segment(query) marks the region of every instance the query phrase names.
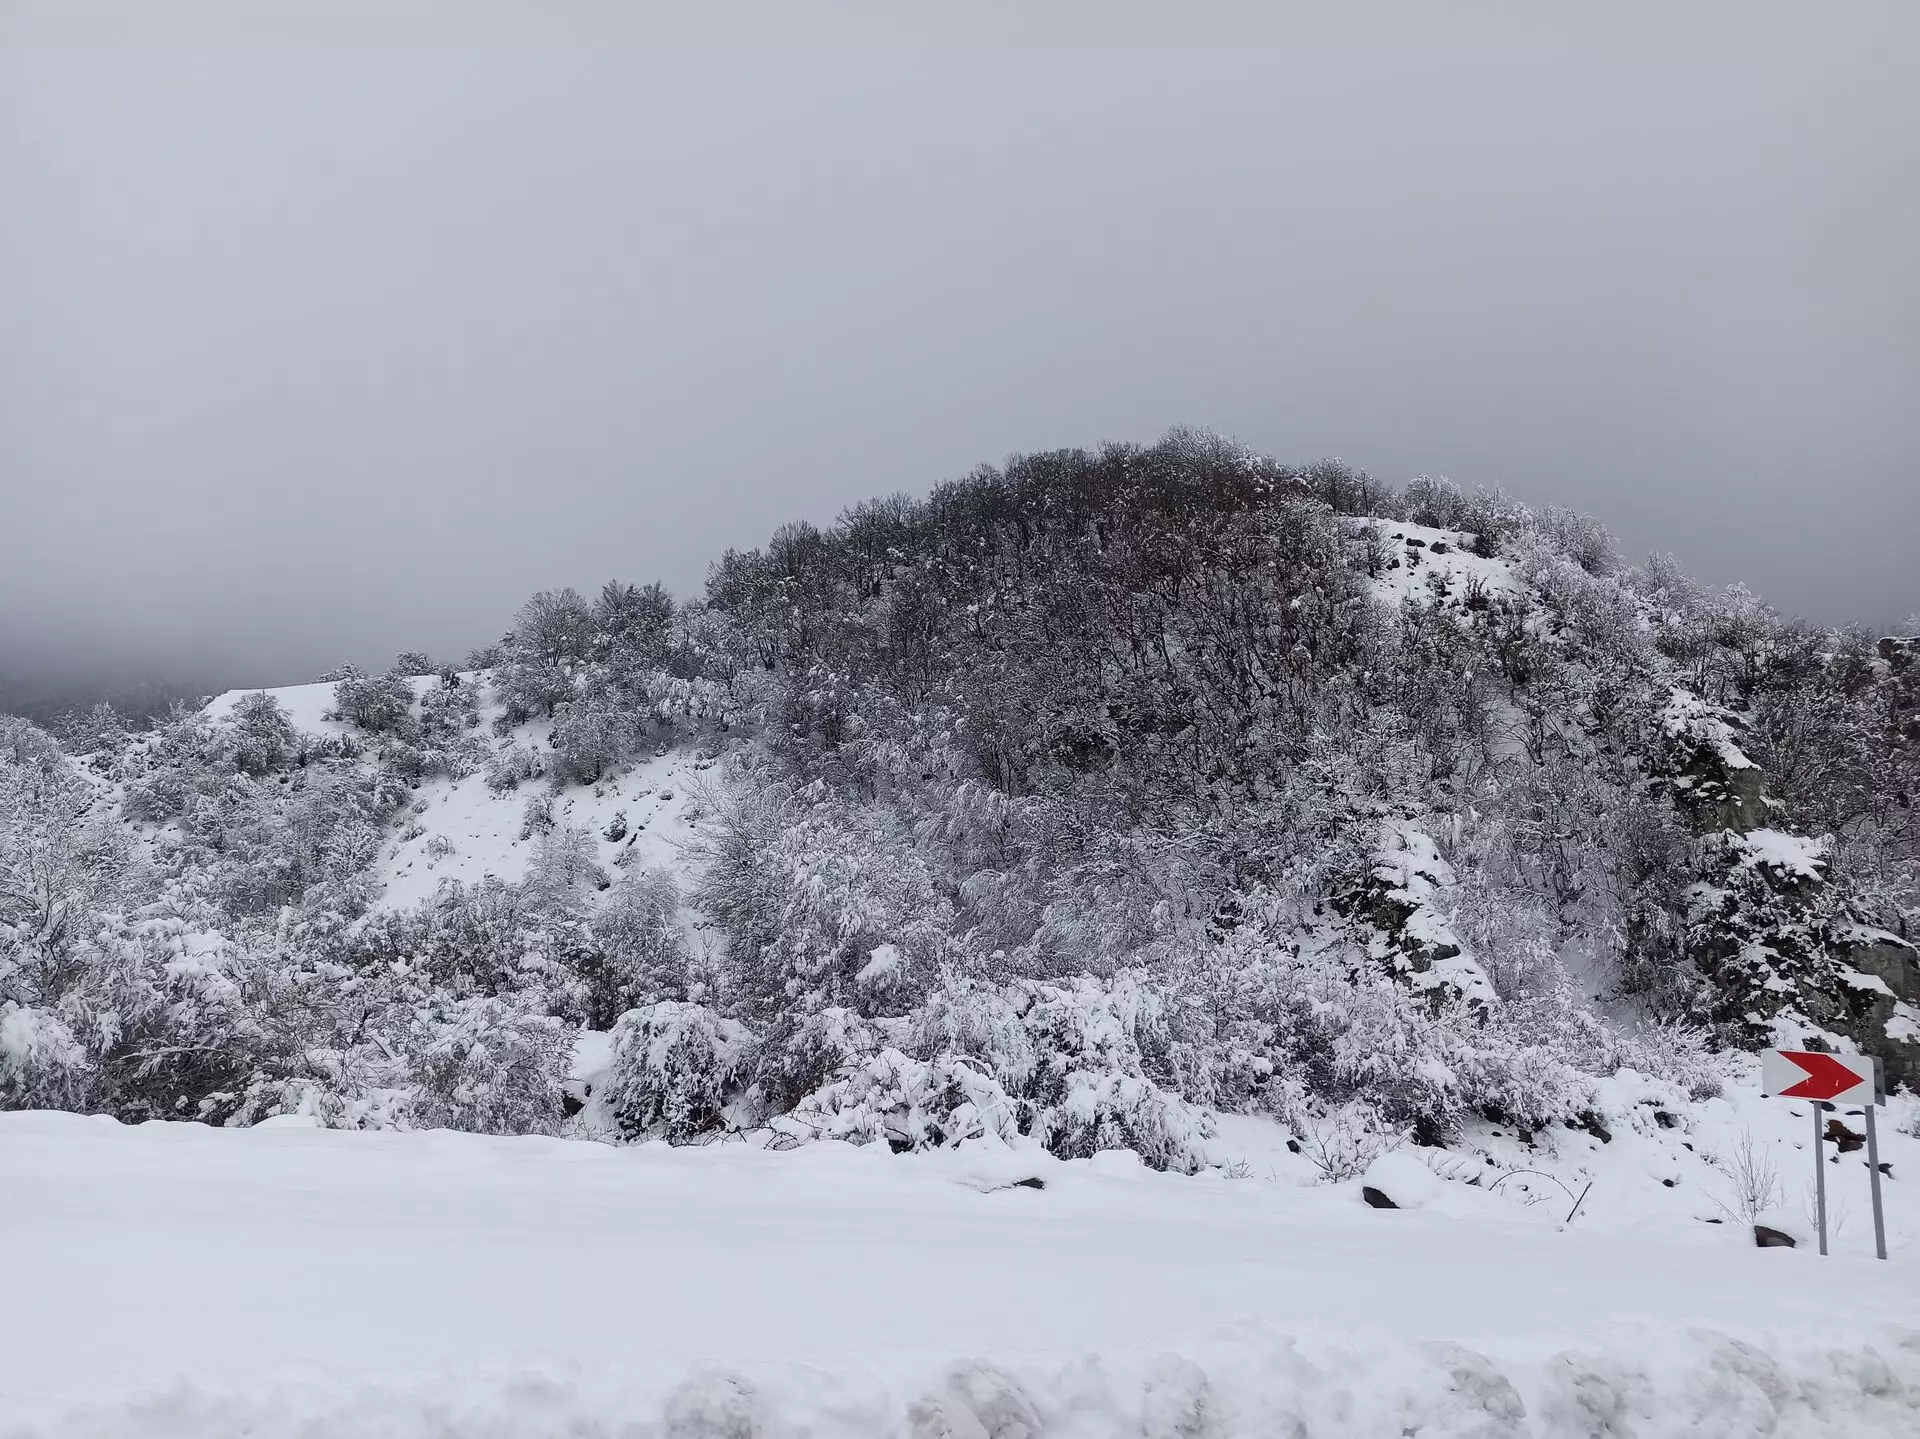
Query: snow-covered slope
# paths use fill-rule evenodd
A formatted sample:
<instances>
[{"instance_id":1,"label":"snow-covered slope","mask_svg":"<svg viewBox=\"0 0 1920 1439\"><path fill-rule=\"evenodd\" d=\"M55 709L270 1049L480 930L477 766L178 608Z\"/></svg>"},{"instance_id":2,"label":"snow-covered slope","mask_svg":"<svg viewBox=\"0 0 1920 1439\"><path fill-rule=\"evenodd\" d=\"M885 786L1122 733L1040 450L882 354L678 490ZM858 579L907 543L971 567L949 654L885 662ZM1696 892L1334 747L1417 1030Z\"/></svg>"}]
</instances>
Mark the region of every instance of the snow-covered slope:
<instances>
[{"instance_id":1,"label":"snow-covered slope","mask_svg":"<svg viewBox=\"0 0 1920 1439\"><path fill-rule=\"evenodd\" d=\"M44 1114L0 1115L0 1264L14 1321L0 1350L0 1433L213 1439L220 1436L931 1435L1902 1435L1920 1432L1920 1271L1909 1248L1895 1262L1756 1248L1705 1224L1636 1225L1600 1206L1573 1225L1456 1182L1415 1212L1369 1208L1354 1183L1306 1188L1260 1176L1187 1179L1145 1171L1126 1153L1064 1163L1033 1151L901 1156L829 1143L777 1154L730 1144L690 1150L429 1133L348 1134L277 1121L247 1132ZM1896 1170L1920 1161L1920 1143L1900 1138Z\"/></svg>"},{"instance_id":2,"label":"snow-covered slope","mask_svg":"<svg viewBox=\"0 0 1920 1439\"><path fill-rule=\"evenodd\" d=\"M423 779L402 816L394 822L376 864L381 909L402 909L429 898L443 880L472 885L490 877L514 884L524 878L534 849L533 836L525 832L523 818L528 797L546 793L546 785L535 781L503 793L489 789L484 772L455 779L440 775ZM609 872L626 867L684 870L686 842L692 838L698 776L711 765L710 755L692 748L663 748L630 762L599 784L566 786L552 798L552 819L584 830L595 840L598 863ZM320 683L267 689L301 734L344 737L353 727L327 717L334 702L334 684ZM490 727L500 708L485 698L477 731L496 750L516 746L537 754L550 753L548 721L532 720L496 737ZM204 712L209 719L224 719L247 691L230 691L210 701ZM430 677L412 680L417 695L433 683ZM462 676L485 692L485 675Z\"/></svg>"},{"instance_id":3,"label":"snow-covered slope","mask_svg":"<svg viewBox=\"0 0 1920 1439\"><path fill-rule=\"evenodd\" d=\"M330 716L334 707L336 686L329 681L271 688L264 691L275 699L296 730L304 734L323 736L343 736L352 732L353 726ZM263 691L240 689L222 693L208 702L202 712L208 719L217 721L231 717L238 702L247 695ZM408 680L417 698L433 684L431 676L415 676Z\"/></svg>"},{"instance_id":4,"label":"snow-covered slope","mask_svg":"<svg viewBox=\"0 0 1920 1439\"><path fill-rule=\"evenodd\" d=\"M521 830L525 794L498 795L488 790L484 775L474 773L459 780L437 779L424 782L402 828L382 854L383 906L398 909L428 897L443 879L471 884L489 876L512 882L523 878L532 846ZM692 830L687 818L696 776L707 762L679 748L637 762L599 786L570 788L555 798L551 811L555 820L583 828L595 837L601 866L632 865L677 869ZM625 825L615 827L616 816L625 816ZM610 828L622 838L608 839Z\"/></svg>"},{"instance_id":5,"label":"snow-covered slope","mask_svg":"<svg viewBox=\"0 0 1920 1439\"><path fill-rule=\"evenodd\" d=\"M1406 598L1431 600L1440 594L1461 601L1474 589L1486 595L1515 593L1520 587L1506 561L1477 554L1473 534L1399 521L1370 519L1359 522L1376 530L1384 557L1370 584L1374 594L1387 603L1397 603Z\"/></svg>"}]
</instances>

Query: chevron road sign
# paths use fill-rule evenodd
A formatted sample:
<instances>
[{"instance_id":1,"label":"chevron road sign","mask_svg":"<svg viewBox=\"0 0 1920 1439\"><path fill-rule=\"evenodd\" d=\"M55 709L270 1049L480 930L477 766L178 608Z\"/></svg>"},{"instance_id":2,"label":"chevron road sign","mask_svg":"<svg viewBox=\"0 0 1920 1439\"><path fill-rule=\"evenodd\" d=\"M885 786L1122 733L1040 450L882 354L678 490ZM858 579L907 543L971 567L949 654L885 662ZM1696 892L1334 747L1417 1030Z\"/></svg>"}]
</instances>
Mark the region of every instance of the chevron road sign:
<instances>
[{"instance_id":1,"label":"chevron road sign","mask_svg":"<svg viewBox=\"0 0 1920 1439\"><path fill-rule=\"evenodd\" d=\"M1871 1058L1800 1050L1767 1050L1762 1053L1762 1081L1765 1094L1846 1104L1874 1104L1877 1100L1875 1065Z\"/></svg>"},{"instance_id":2,"label":"chevron road sign","mask_svg":"<svg viewBox=\"0 0 1920 1439\"><path fill-rule=\"evenodd\" d=\"M1765 1095L1808 1100L1813 1119L1813 1147L1819 1251L1824 1256L1828 1251L1824 1142L1828 1121L1824 1114L1835 1106L1863 1106L1876 1250L1879 1259L1887 1258L1882 1207L1875 1110L1882 1101L1878 1062L1868 1057L1803 1050L1767 1050L1762 1053L1762 1085Z\"/></svg>"}]
</instances>

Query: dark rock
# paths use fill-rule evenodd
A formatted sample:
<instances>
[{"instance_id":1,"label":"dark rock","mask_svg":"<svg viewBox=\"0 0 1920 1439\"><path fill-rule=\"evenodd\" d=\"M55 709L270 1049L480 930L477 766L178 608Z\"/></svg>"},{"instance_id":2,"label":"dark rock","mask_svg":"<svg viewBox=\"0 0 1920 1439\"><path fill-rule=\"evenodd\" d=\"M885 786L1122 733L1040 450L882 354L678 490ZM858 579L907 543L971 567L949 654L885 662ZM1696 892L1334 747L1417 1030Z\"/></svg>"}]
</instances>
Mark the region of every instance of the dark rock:
<instances>
[{"instance_id":1,"label":"dark rock","mask_svg":"<svg viewBox=\"0 0 1920 1439\"><path fill-rule=\"evenodd\" d=\"M1289 1138L1286 1143L1286 1146L1291 1153L1298 1154L1302 1153L1302 1148L1298 1140L1294 1138Z\"/></svg>"},{"instance_id":2,"label":"dark rock","mask_svg":"<svg viewBox=\"0 0 1920 1439\"><path fill-rule=\"evenodd\" d=\"M1678 1127L1679 1123L1677 1116L1665 1110L1656 1110L1654 1117L1658 1127L1670 1129Z\"/></svg>"},{"instance_id":3,"label":"dark rock","mask_svg":"<svg viewBox=\"0 0 1920 1439\"><path fill-rule=\"evenodd\" d=\"M1865 1146L1865 1136L1850 1129L1843 1120L1835 1118L1827 1121L1825 1138L1835 1145L1839 1153L1843 1154L1856 1151Z\"/></svg>"},{"instance_id":4,"label":"dark rock","mask_svg":"<svg viewBox=\"0 0 1920 1439\"><path fill-rule=\"evenodd\" d=\"M1037 1190L1042 1190L1046 1187L1045 1181L1037 1177L1027 1177L1014 1181L1013 1187L1027 1188Z\"/></svg>"},{"instance_id":5,"label":"dark rock","mask_svg":"<svg viewBox=\"0 0 1920 1439\"><path fill-rule=\"evenodd\" d=\"M1846 984L1841 995L1846 1012L1832 1027L1851 1034L1865 1052L1880 1057L1885 1067L1885 1080L1890 1087L1904 1083L1920 1087L1920 1042L1895 1039L1886 1031L1899 1003L1920 1006L1920 950L1891 933L1860 927L1837 949L1835 957L1843 964L1885 985L1885 990Z\"/></svg>"},{"instance_id":6,"label":"dark rock","mask_svg":"<svg viewBox=\"0 0 1920 1439\"><path fill-rule=\"evenodd\" d=\"M1677 1186L1677 1180L1670 1177L1661 1181L1664 1187L1672 1188Z\"/></svg>"},{"instance_id":7,"label":"dark rock","mask_svg":"<svg viewBox=\"0 0 1920 1439\"><path fill-rule=\"evenodd\" d=\"M1753 1228L1756 1247L1796 1247L1796 1240L1783 1232L1765 1225L1755 1224Z\"/></svg>"},{"instance_id":8,"label":"dark rock","mask_svg":"<svg viewBox=\"0 0 1920 1439\"><path fill-rule=\"evenodd\" d=\"M1369 1206L1380 1209L1398 1209L1398 1205L1382 1191L1372 1186L1363 1186L1361 1193L1363 1199Z\"/></svg>"}]
</instances>

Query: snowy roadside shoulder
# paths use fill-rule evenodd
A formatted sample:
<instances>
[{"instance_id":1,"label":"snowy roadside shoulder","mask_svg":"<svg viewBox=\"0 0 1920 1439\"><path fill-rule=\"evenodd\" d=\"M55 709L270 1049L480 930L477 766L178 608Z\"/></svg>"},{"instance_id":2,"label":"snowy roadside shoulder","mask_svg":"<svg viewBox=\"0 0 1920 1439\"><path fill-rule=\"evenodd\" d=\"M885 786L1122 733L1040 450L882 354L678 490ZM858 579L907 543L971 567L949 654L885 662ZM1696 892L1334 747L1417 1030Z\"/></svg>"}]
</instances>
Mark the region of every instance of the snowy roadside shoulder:
<instances>
[{"instance_id":1,"label":"snowy roadside shoulder","mask_svg":"<svg viewBox=\"0 0 1920 1439\"><path fill-rule=\"evenodd\" d=\"M1624 1332L1600 1343L1524 1356L1364 1333L1302 1339L1250 1324L1183 1351L1089 1354L1067 1359L908 1361L837 1369L794 1365L690 1370L643 1362L613 1370L532 1369L506 1375L439 1375L386 1384L327 1383L225 1388L183 1383L130 1402L15 1416L0 1432L12 1439L503 1439L617 1434L629 1439L1072 1439L1307 1436L1323 1439L1470 1436L1832 1436L1853 1439L1911 1435L1920 1424L1920 1330L1889 1330L1854 1345L1763 1347L1704 1329Z\"/></svg>"}]
</instances>

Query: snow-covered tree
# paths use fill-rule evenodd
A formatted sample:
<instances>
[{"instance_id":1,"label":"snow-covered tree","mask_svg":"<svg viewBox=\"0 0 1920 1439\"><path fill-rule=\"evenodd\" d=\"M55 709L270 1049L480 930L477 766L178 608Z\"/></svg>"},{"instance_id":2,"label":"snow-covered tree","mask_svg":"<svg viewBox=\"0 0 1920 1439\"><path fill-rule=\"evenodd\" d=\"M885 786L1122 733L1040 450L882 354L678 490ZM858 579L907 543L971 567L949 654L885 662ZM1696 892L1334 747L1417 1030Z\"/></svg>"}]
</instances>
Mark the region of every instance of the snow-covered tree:
<instances>
[{"instance_id":1,"label":"snow-covered tree","mask_svg":"<svg viewBox=\"0 0 1920 1439\"><path fill-rule=\"evenodd\" d=\"M665 1000L627 1012L613 1028L609 1069L594 1099L609 1120L628 1138L662 1138L675 1142L692 1139L724 1126L728 1107L745 1094L756 1052L754 1037L745 1026L697 1004Z\"/></svg>"}]
</instances>

